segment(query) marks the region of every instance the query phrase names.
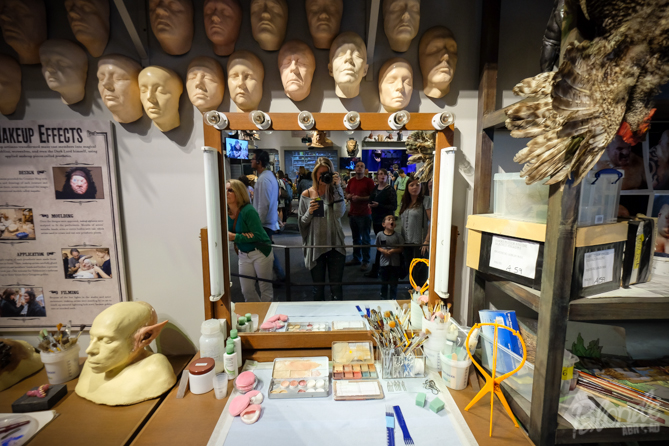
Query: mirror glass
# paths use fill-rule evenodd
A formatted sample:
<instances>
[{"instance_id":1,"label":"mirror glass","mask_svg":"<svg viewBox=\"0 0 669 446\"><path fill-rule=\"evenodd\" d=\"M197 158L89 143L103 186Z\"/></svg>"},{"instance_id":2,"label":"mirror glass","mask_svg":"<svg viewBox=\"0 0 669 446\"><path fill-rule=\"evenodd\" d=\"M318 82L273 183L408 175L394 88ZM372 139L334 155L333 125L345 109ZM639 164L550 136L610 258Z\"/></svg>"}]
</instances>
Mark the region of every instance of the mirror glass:
<instances>
[{"instance_id":1,"label":"mirror glass","mask_svg":"<svg viewBox=\"0 0 669 446\"><path fill-rule=\"evenodd\" d=\"M229 203L228 233L233 302L284 301L320 301L408 299L409 280L408 271L412 258L429 258L432 182L422 182L414 177L422 164L410 164L405 141L411 132L399 131L327 131L222 132L223 144L226 149L226 178L231 179L226 186L226 197ZM414 269L414 281L420 285L428 279L428 267L422 264Z\"/></svg>"}]
</instances>

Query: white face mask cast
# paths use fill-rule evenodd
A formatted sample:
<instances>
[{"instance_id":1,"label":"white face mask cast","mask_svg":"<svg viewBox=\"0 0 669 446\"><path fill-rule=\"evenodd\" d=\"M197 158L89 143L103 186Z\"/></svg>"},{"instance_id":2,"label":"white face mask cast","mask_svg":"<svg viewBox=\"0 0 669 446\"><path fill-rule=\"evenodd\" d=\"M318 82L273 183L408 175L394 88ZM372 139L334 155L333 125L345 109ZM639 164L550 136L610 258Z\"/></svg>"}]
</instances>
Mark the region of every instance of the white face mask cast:
<instances>
[{"instance_id":1,"label":"white face mask cast","mask_svg":"<svg viewBox=\"0 0 669 446\"><path fill-rule=\"evenodd\" d=\"M230 56L227 66L228 78L228 87L230 96L233 101L242 112L250 112L257 109L262 98L263 92L264 68L259 58L253 54L247 51L237 51Z\"/></svg>"},{"instance_id":2,"label":"white face mask cast","mask_svg":"<svg viewBox=\"0 0 669 446\"><path fill-rule=\"evenodd\" d=\"M368 69L366 47L363 40L358 34L351 32L346 32L341 34L334 40L330 50L330 62L328 66L329 71L335 82L335 92L339 98L351 98L356 97L359 93L360 83L366 74Z\"/></svg>"},{"instance_id":3,"label":"white face mask cast","mask_svg":"<svg viewBox=\"0 0 669 446\"><path fill-rule=\"evenodd\" d=\"M183 83L180 77L173 71L164 67L150 66L141 71L138 78L140 91L140 96L142 104L146 113L153 121L157 128L164 132L174 129L180 125L179 106L179 99L183 91Z\"/></svg>"},{"instance_id":4,"label":"white face mask cast","mask_svg":"<svg viewBox=\"0 0 669 446\"><path fill-rule=\"evenodd\" d=\"M302 101L309 95L315 69L315 58L313 53L307 44L298 40L292 40L284 44L279 52L278 61L278 66L280 73L284 91L289 98L295 101Z\"/></svg>"},{"instance_id":5,"label":"white face mask cast","mask_svg":"<svg viewBox=\"0 0 669 446\"><path fill-rule=\"evenodd\" d=\"M79 45L67 40L53 39L45 42L40 48L39 52L43 75L50 89L60 93L62 101L68 106L79 102L85 97L85 87L88 69L88 60L85 52Z\"/></svg>"},{"instance_id":6,"label":"white face mask cast","mask_svg":"<svg viewBox=\"0 0 669 446\"><path fill-rule=\"evenodd\" d=\"M222 102L225 89L225 84L223 70L219 63L215 59L208 57L197 57L190 62L188 69L186 83L187 92L192 104L196 106L200 112L204 113L208 111L217 109Z\"/></svg>"},{"instance_id":7,"label":"white face mask cast","mask_svg":"<svg viewBox=\"0 0 669 446\"><path fill-rule=\"evenodd\" d=\"M115 120L120 123L128 123L133 122L141 118L143 113L139 90L138 76L142 68L139 63L125 56L119 55L107 55L99 60L97 73L98 81L98 90L105 105L111 112Z\"/></svg>"}]
</instances>

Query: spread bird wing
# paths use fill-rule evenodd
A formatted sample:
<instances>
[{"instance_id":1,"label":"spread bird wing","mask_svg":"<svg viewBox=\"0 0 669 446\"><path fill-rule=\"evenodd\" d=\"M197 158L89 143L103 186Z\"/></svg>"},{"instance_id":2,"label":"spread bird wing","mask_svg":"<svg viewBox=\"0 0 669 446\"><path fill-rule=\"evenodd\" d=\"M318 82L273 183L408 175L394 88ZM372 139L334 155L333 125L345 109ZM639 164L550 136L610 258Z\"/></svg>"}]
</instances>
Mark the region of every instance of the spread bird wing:
<instances>
[{"instance_id":1,"label":"spread bird wing","mask_svg":"<svg viewBox=\"0 0 669 446\"><path fill-rule=\"evenodd\" d=\"M514 161L525 164L521 172L527 183L531 184L550 177L546 184L564 183L568 178L573 176L577 184L595 164L606 147L614 137L625 110L625 101L618 101L620 81L615 63L600 57L602 49L595 46L607 44L602 41L571 44L566 50L564 60L557 72L543 73L520 82L513 90L517 95L535 98L535 102L519 102L507 110L506 126L516 138L531 138L526 147L516 154Z\"/></svg>"}]
</instances>

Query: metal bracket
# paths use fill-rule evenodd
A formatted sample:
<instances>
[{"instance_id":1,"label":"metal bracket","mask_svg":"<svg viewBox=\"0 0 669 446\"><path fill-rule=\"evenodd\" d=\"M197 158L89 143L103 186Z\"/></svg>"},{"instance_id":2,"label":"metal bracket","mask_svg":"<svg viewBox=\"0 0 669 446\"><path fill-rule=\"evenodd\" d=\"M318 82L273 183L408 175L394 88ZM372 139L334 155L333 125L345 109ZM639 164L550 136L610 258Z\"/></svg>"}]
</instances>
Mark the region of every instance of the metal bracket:
<instances>
[{"instance_id":1,"label":"metal bracket","mask_svg":"<svg viewBox=\"0 0 669 446\"><path fill-rule=\"evenodd\" d=\"M132 19L123 0L113 0L120 14L126 28L141 60L141 65L145 67L151 64L150 63L148 52L143 43Z\"/></svg>"},{"instance_id":2,"label":"metal bracket","mask_svg":"<svg viewBox=\"0 0 669 446\"><path fill-rule=\"evenodd\" d=\"M374 73L373 64L377 31L379 19L380 0L371 0L371 8L369 18L369 23L367 31L367 59L369 67L365 79L367 81L374 81Z\"/></svg>"}]
</instances>

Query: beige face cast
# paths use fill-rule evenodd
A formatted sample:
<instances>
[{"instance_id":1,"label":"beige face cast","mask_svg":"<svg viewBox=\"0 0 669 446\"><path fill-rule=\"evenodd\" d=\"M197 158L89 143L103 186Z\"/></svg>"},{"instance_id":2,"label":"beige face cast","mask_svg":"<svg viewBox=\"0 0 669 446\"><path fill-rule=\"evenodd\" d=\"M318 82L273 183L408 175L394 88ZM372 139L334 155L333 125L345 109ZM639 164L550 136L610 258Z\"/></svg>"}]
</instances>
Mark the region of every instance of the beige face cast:
<instances>
[{"instance_id":1,"label":"beige face cast","mask_svg":"<svg viewBox=\"0 0 669 446\"><path fill-rule=\"evenodd\" d=\"M45 41L40 48L39 52L43 75L49 88L61 94L62 101L66 104L71 105L81 101L85 95L85 86L88 68L88 61L85 51L79 46L71 41L56 39Z\"/></svg>"},{"instance_id":2,"label":"beige face cast","mask_svg":"<svg viewBox=\"0 0 669 446\"><path fill-rule=\"evenodd\" d=\"M0 55L0 113L7 115L14 113L20 99L21 93L21 71L19 63L10 56Z\"/></svg>"},{"instance_id":3,"label":"beige face cast","mask_svg":"<svg viewBox=\"0 0 669 446\"><path fill-rule=\"evenodd\" d=\"M341 34L334 40L330 50L330 62L328 65L330 75L334 78L335 84L335 92L339 98L351 98L356 97L359 93L360 83L366 74L368 69L366 47L364 42L360 36L353 32L346 32Z\"/></svg>"},{"instance_id":4,"label":"beige face cast","mask_svg":"<svg viewBox=\"0 0 669 446\"><path fill-rule=\"evenodd\" d=\"M88 358L83 367L75 392L80 396L99 404L114 405L128 405L159 396L170 388L176 381L173 369L166 357L160 354L153 354L146 348L158 335L168 321L158 324L155 309L145 302L119 302L100 313L93 322L90 332L90 344L86 351Z\"/></svg>"},{"instance_id":5,"label":"beige face cast","mask_svg":"<svg viewBox=\"0 0 669 446\"><path fill-rule=\"evenodd\" d=\"M223 99L225 89L225 85L223 69L215 59L208 57L197 57L191 61L188 68L186 86L189 98L193 105L197 107L200 112L204 113L208 111L217 109Z\"/></svg>"},{"instance_id":6,"label":"beige face cast","mask_svg":"<svg viewBox=\"0 0 669 446\"><path fill-rule=\"evenodd\" d=\"M94 57L101 57L109 39L109 18L110 12L108 0L66 0L64 4L67 11L68 19L71 28L77 40L84 45L90 54Z\"/></svg>"},{"instance_id":7,"label":"beige face cast","mask_svg":"<svg viewBox=\"0 0 669 446\"><path fill-rule=\"evenodd\" d=\"M47 37L47 27L45 6L43 0L1 0L0 5L0 25L5 42L11 46L18 54L20 64L36 64L40 62L39 48Z\"/></svg>"},{"instance_id":8,"label":"beige face cast","mask_svg":"<svg viewBox=\"0 0 669 446\"><path fill-rule=\"evenodd\" d=\"M165 52L171 55L180 55L184 54L190 50L193 38L193 6L191 0L149 0L149 10L151 26L154 34Z\"/></svg>"},{"instance_id":9,"label":"beige face cast","mask_svg":"<svg viewBox=\"0 0 669 446\"><path fill-rule=\"evenodd\" d=\"M392 50L398 52L406 52L409 48L411 42L416 36L418 32L420 19L420 0L383 0L384 30Z\"/></svg>"},{"instance_id":10,"label":"beige face cast","mask_svg":"<svg viewBox=\"0 0 669 446\"><path fill-rule=\"evenodd\" d=\"M239 36L242 17L242 10L238 0L205 0L204 5L204 23L206 35L213 44L214 53L219 56L227 56L234 52L235 44Z\"/></svg>"},{"instance_id":11,"label":"beige face cast","mask_svg":"<svg viewBox=\"0 0 669 446\"><path fill-rule=\"evenodd\" d=\"M339 32L343 11L343 0L306 0L305 6L310 33L315 47L319 49L330 49L332 42Z\"/></svg>"},{"instance_id":12,"label":"beige face cast","mask_svg":"<svg viewBox=\"0 0 669 446\"><path fill-rule=\"evenodd\" d=\"M141 71L138 77L140 92L140 98L145 112L153 121L157 128L164 132L174 129L180 125L179 106L179 99L183 91L183 83L180 77L173 71L164 67L154 66L149 66Z\"/></svg>"},{"instance_id":13,"label":"beige face cast","mask_svg":"<svg viewBox=\"0 0 669 446\"><path fill-rule=\"evenodd\" d=\"M230 94L232 100L242 112L249 112L257 109L262 98L263 90L264 68L259 58L252 53L245 51L237 51L231 55L227 63L228 83L228 87Z\"/></svg>"},{"instance_id":14,"label":"beige face cast","mask_svg":"<svg viewBox=\"0 0 669 446\"><path fill-rule=\"evenodd\" d=\"M31 345L24 341L0 338L0 341L10 348L11 356L9 364L0 370L0 392L10 387L43 368L40 356Z\"/></svg>"},{"instance_id":15,"label":"beige face cast","mask_svg":"<svg viewBox=\"0 0 669 446\"><path fill-rule=\"evenodd\" d=\"M266 51L275 51L280 48L284 40L286 32L288 16L288 8L285 0L252 0L250 8L252 33L254 38L262 49Z\"/></svg>"},{"instance_id":16,"label":"beige face cast","mask_svg":"<svg viewBox=\"0 0 669 446\"><path fill-rule=\"evenodd\" d=\"M385 62L382 66L379 73L379 87L380 101L385 110L392 113L404 109L409 104L413 90L413 73L411 65L407 60L400 58L394 58Z\"/></svg>"},{"instance_id":17,"label":"beige face cast","mask_svg":"<svg viewBox=\"0 0 669 446\"><path fill-rule=\"evenodd\" d=\"M309 46L303 42L298 40L292 40L284 44L279 53L278 60L278 64L284 91L289 98L295 101L302 101L309 95L315 69L315 58L313 53Z\"/></svg>"},{"instance_id":18,"label":"beige face cast","mask_svg":"<svg viewBox=\"0 0 669 446\"><path fill-rule=\"evenodd\" d=\"M125 56L113 54L105 56L99 60L97 74L99 92L104 103L113 115L114 119L120 123L128 123L133 122L141 118L143 114L138 81L138 75L142 69L139 63Z\"/></svg>"},{"instance_id":19,"label":"beige face cast","mask_svg":"<svg viewBox=\"0 0 669 446\"><path fill-rule=\"evenodd\" d=\"M453 78L457 62L457 45L454 36L450 30L441 26L436 26L426 31L420 39L419 48L419 62L423 80L424 93L429 97L436 98L440 98L446 95L450 89L450 84Z\"/></svg>"}]
</instances>

